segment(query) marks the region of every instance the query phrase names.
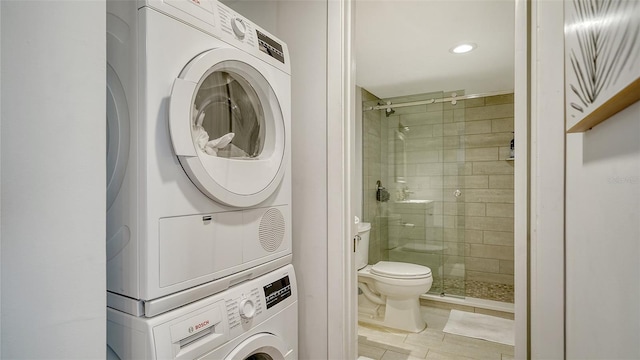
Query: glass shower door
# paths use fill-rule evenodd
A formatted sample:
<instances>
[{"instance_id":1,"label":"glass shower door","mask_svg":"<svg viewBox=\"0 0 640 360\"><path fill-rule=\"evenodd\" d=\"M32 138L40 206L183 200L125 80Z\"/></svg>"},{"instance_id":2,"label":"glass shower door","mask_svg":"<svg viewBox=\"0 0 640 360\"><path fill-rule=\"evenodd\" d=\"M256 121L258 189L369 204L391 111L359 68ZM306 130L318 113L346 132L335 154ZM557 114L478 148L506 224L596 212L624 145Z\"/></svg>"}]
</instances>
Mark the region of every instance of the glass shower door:
<instances>
[{"instance_id":1,"label":"glass shower door","mask_svg":"<svg viewBox=\"0 0 640 360\"><path fill-rule=\"evenodd\" d=\"M385 179L391 193L390 199L379 219L386 224L384 248L382 252L388 260L418 264L431 268L434 278L431 292L441 293L443 288L443 277L438 275L444 265L444 239L442 226L443 220L442 206L443 198L442 191L444 175L444 119L443 104L439 101L443 96L443 92L431 93L385 99L380 102L391 106L380 111L380 116L387 141L386 148L387 173Z\"/></svg>"},{"instance_id":2,"label":"glass shower door","mask_svg":"<svg viewBox=\"0 0 640 360\"><path fill-rule=\"evenodd\" d=\"M443 283L443 289L441 293L448 296L464 297L466 289L465 274L465 213L466 207L465 202L466 178L472 174L472 164L466 162L465 139L465 100L447 100L443 105L443 183L442 192L443 206L442 210L444 248L442 258L443 265L441 274ZM456 96L453 94L444 94L449 99Z\"/></svg>"},{"instance_id":3,"label":"glass shower door","mask_svg":"<svg viewBox=\"0 0 640 360\"><path fill-rule=\"evenodd\" d=\"M384 99L370 98L363 102L364 109L378 108L363 112L363 183L364 214L365 220L373 224L370 237L369 264L382 260L413 263L429 267L432 271L434 281L429 293L456 296L465 296L465 201L465 180L472 170L465 160L465 126L464 101L457 101L454 105L450 99L452 93L435 92L424 94ZM385 196L376 196L380 187L384 188Z\"/></svg>"}]
</instances>

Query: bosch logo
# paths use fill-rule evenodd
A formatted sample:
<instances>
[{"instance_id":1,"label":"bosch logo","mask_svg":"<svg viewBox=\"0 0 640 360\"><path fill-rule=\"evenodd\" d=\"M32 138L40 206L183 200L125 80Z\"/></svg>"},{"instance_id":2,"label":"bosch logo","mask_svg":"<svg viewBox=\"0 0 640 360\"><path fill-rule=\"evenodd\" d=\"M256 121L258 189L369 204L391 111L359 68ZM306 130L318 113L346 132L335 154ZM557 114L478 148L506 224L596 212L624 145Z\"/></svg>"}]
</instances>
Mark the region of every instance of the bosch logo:
<instances>
[{"instance_id":1,"label":"bosch logo","mask_svg":"<svg viewBox=\"0 0 640 360\"><path fill-rule=\"evenodd\" d=\"M200 5L200 0L192 0L192 2L197 4Z\"/></svg>"},{"instance_id":2,"label":"bosch logo","mask_svg":"<svg viewBox=\"0 0 640 360\"><path fill-rule=\"evenodd\" d=\"M209 325L209 320L206 320L200 323L195 326L195 330L198 330L208 325Z\"/></svg>"},{"instance_id":3,"label":"bosch logo","mask_svg":"<svg viewBox=\"0 0 640 360\"><path fill-rule=\"evenodd\" d=\"M190 333L193 333L194 331L194 329L191 325L188 329L189 334Z\"/></svg>"}]
</instances>

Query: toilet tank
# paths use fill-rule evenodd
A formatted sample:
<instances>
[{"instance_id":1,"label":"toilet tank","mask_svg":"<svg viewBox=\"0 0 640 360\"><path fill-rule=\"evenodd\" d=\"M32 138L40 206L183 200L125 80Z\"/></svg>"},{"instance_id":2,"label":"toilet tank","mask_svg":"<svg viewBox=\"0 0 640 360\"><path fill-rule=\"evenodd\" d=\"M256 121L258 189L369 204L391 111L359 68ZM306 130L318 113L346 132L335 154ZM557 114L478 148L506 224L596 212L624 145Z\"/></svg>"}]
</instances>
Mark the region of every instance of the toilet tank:
<instances>
[{"instance_id":1,"label":"toilet tank","mask_svg":"<svg viewBox=\"0 0 640 360\"><path fill-rule=\"evenodd\" d=\"M360 237L356 247L356 263L357 269L361 269L365 267L368 263L369 243L369 236L371 228L371 223L361 222L357 224L358 228L358 234Z\"/></svg>"}]
</instances>

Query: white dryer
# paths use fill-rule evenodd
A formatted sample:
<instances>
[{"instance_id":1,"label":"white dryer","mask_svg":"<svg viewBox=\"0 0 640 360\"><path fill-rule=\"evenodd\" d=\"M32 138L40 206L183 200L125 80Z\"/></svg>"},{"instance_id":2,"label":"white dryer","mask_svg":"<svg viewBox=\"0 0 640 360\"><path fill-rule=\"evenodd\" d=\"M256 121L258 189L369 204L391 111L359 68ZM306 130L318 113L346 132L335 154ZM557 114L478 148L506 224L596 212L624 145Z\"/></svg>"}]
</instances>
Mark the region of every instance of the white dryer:
<instances>
[{"instance_id":1,"label":"white dryer","mask_svg":"<svg viewBox=\"0 0 640 360\"><path fill-rule=\"evenodd\" d=\"M107 358L116 359L196 359L229 360L257 359L272 360L297 359L297 321L297 290L295 276L292 265L288 265L261 277L233 287L225 291L152 318L137 317L113 309L107 308Z\"/></svg>"},{"instance_id":2,"label":"white dryer","mask_svg":"<svg viewBox=\"0 0 640 360\"><path fill-rule=\"evenodd\" d=\"M107 144L107 282L109 306L137 315L153 316L227 288L235 283L253 278L291 262L290 87L290 67L287 45L275 37L215 0L163 0L129 1L107 1Z\"/></svg>"}]
</instances>

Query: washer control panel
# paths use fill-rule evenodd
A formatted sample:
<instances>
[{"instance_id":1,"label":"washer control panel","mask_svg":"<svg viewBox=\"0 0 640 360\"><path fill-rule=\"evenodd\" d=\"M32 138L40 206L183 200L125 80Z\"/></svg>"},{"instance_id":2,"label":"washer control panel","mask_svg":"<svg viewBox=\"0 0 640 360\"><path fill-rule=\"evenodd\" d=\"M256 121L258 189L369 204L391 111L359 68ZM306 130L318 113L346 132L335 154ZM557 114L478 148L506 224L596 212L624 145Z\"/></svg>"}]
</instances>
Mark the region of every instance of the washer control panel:
<instances>
[{"instance_id":1,"label":"washer control panel","mask_svg":"<svg viewBox=\"0 0 640 360\"><path fill-rule=\"evenodd\" d=\"M255 287L248 292L243 292L236 297L226 300L227 317L229 324L229 328L232 330L251 321L252 319L260 317L264 310L262 297L260 295L259 288Z\"/></svg>"},{"instance_id":2,"label":"washer control panel","mask_svg":"<svg viewBox=\"0 0 640 360\"><path fill-rule=\"evenodd\" d=\"M229 288L225 293L224 302L226 310L226 317L230 334L244 332L274 315L291 304L297 301L295 275L291 264L256 279Z\"/></svg>"},{"instance_id":3,"label":"washer control panel","mask_svg":"<svg viewBox=\"0 0 640 360\"><path fill-rule=\"evenodd\" d=\"M289 264L269 273L233 286L224 291L153 317L135 316L107 307L107 344L122 359L148 358L150 346L154 349L157 359L195 359L236 338L259 326L275 316L293 311L297 314L297 285L293 266ZM123 339L143 339L144 341L123 342Z\"/></svg>"}]
</instances>

